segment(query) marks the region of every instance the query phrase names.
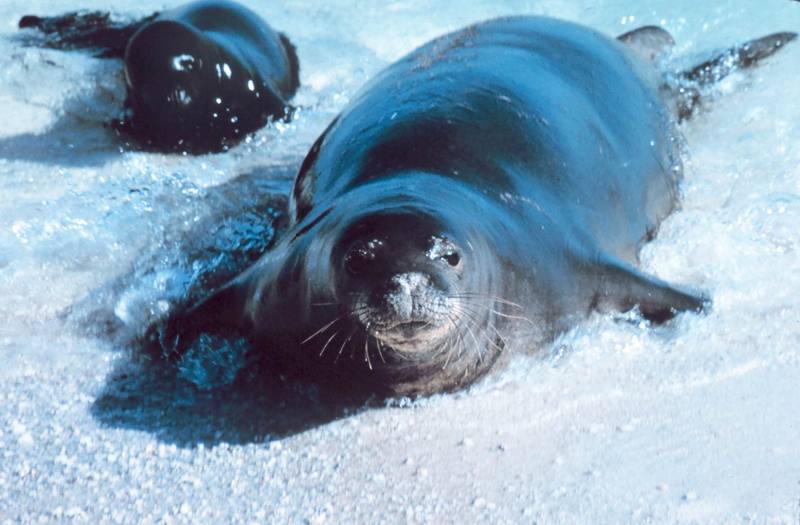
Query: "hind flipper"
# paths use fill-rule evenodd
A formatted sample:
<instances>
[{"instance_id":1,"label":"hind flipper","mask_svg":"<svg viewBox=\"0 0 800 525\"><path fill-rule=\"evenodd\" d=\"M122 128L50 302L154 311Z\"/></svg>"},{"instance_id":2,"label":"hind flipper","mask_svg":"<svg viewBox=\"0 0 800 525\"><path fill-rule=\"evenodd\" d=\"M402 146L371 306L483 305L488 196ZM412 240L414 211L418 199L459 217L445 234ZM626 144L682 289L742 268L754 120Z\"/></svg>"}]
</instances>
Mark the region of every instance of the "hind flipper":
<instances>
[{"instance_id":1,"label":"hind flipper","mask_svg":"<svg viewBox=\"0 0 800 525\"><path fill-rule=\"evenodd\" d=\"M135 32L142 26L155 18L157 13L137 21L122 21L114 20L108 12L76 11L59 16L51 17L41 17L28 15L21 18L18 25L20 29L32 28L36 29L44 35L44 41L37 44L43 47L66 50L79 49L91 49L96 51L97 57L118 58L123 57L128 42Z\"/></svg>"},{"instance_id":2,"label":"hind flipper","mask_svg":"<svg viewBox=\"0 0 800 525\"><path fill-rule=\"evenodd\" d=\"M701 86L710 85L718 82L737 70L750 68L756 66L761 60L770 56L797 37L797 33L791 32L779 32L764 37L749 41L741 45L729 49L682 73L682 77L689 81L697 83Z\"/></svg>"},{"instance_id":3,"label":"hind flipper","mask_svg":"<svg viewBox=\"0 0 800 525\"><path fill-rule=\"evenodd\" d=\"M658 59L667 55L674 49L675 42L671 34L659 26L643 26L618 36L617 40L629 46L635 53L648 62L654 62Z\"/></svg>"},{"instance_id":4,"label":"hind flipper","mask_svg":"<svg viewBox=\"0 0 800 525\"><path fill-rule=\"evenodd\" d=\"M797 37L797 33L791 32L780 32L753 40L719 53L698 65L669 77L666 83L661 88L667 100L671 102L679 122L687 119L694 115L701 104L703 98L714 85L736 71L755 67L762 60L772 55Z\"/></svg>"}]
</instances>

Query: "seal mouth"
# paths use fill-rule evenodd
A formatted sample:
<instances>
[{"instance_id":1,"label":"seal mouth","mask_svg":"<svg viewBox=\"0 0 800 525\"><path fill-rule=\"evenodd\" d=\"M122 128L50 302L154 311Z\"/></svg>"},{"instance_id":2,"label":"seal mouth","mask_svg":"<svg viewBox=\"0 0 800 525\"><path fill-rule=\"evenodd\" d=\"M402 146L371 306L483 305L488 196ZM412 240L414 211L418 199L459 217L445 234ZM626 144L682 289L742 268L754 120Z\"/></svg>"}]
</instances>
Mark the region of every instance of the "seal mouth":
<instances>
[{"instance_id":1,"label":"seal mouth","mask_svg":"<svg viewBox=\"0 0 800 525\"><path fill-rule=\"evenodd\" d=\"M448 329L447 325L440 325L431 320L426 321L414 320L397 322L383 326L373 326L367 330L372 336L395 349L404 352L416 352L424 350L438 342L441 338L445 336Z\"/></svg>"},{"instance_id":2,"label":"seal mouth","mask_svg":"<svg viewBox=\"0 0 800 525\"><path fill-rule=\"evenodd\" d=\"M398 345L403 346L423 344L432 337L435 332L439 327L429 321L404 321L381 327L376 326L369 330L373 336L391 345Z\"/></svg>"},{"instance_id":3,"label":"seal mouth","mask_svg":"<svg viewBox=\"0 0 800 525\"><path fill-rule=\"evenodd\" d=\"M434 325L429 321L403 321L384 327L376 329L376 332L383 333L393 333L398 332L405 333L418 332L423 330L428 327L432 327Z\"/></svg>"}]
</instances>

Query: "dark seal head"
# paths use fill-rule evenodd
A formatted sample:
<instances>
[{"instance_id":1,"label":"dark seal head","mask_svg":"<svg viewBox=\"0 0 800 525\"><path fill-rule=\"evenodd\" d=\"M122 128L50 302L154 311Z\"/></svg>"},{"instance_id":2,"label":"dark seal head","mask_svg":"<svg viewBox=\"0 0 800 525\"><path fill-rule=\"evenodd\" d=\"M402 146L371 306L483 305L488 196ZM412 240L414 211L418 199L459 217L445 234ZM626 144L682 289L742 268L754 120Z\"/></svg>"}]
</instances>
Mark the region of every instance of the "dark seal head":
<instances>
[{"instance_id":1,"label":"dark seal head","mask_svg":"<svg viewBox=\"0 0 800 525\"><path fill-rule=\"evenodd\" d=\"M499 265L484 242L479 228L463 228L451 218L428 213L423 209L406 208L402 210L387 210L364 216L343 230L332 254L332 279L337 285L330 298L344 325L352 325L352 335L364 343L345 349L366 363L368 370L363 370L359 377L377 385L393 384L393 393L411 393L423 388L433 391L450 390L485 373L502 345L491 331L489 325L492 321L492 283L500 282ZM326 342L336 328L336 323L319 336L319 342ZM346 340L334 338L330 343L340 345Z\"/></svg>"},{"instance_id":2,"label":"dark seal head","mask_svg":"<svg viewBox=\"0 0 800 525\"><path fill-rule=\"evenodd\" d=\"M214 326L228 334L233 323L272 365L310 381L386 395L406 395L453 390L468 384L489 370L504 344L496 331L496 285L502 282L502 265L497 261L482 224L463 221L462 213L471 206L456 208L445 205L451 199L465 199L463 188L442 186L438 176L413 172L349 192L337 206L309 214L299 229L288 235L274 250L228 287L180 318L180 326L172 326L175 333L185 334Z\"/></svg>"},{"instance_id":3,"label":"dark seal head","mask_svg":"<svg viewBox=\"0 0 800 525\"><path fill-rule=\"evenodd\" d=\"M139 29L129 41L124 54L129 116L121 126L145 142L162 149L181 149L193 151L215 151L236 143L245 135L261 127L271 118L281 118L287 115L289 100L299 86L297 59L293 47L284 36L274 31L254 13L239 5L229 2L197 2L162 13Z\"/></svg>"},{"instance_id":4,"label":"dark seal head","mask_svg":"<svg viewBox=\"0 0 800 525\"><path fill-rule=\"evenodd\" d=\"M457 321L457 304L460 294L460 282L464 278L465 264L463 250L451 234L425 216L406 214L383 214L364 218L344 233L335 254L337 288L339 301L355 322L379 344L383 343L387 348L406 354L428 352L444 345Z\"/></svg>"},{"instance_id":5,"label":"dark seal head","mask_svg":"<svg viewBox=\"0 0 800 525\"><path fill-rule=\"evenodd\" d=\"M299 65L294 46L284 35L275 31L254 12L236 3L224 0L201 0L130 22L116 21L109 13L80 11L53 17L24 16L19 23L20 28L35 28L46 37L40 45L64 49L93 49L103 57L124 59L127 90L125 114L112 125L143 143L157 149L199 153L222 150L263 126L271 119L288 118L290 110L288 102L299 87Z\"/></svg>"},{"instance_id":6,"label":"dark seal head","mask_svg":"<svg viewBox=\"0 0 800 525\"><path fill-rule=\"evenodd\" d=\"M216 64L224 62L218 49L192 27L169 21L159 21L148 25L138 32L125 52L125 77L128 93L127 105L129 112L128 129L153 144L177 148L182 142L199 146L207 140L202 138L207 131L214 135L220 135L212 128L219 118L213 118L212 114L222 112L220 105L214 103L214 98L220 98L221 92L208 93L208 87L217 84ZM153 53L154 42L158 42L158 53Z\"/></svg>"}]
</instances>

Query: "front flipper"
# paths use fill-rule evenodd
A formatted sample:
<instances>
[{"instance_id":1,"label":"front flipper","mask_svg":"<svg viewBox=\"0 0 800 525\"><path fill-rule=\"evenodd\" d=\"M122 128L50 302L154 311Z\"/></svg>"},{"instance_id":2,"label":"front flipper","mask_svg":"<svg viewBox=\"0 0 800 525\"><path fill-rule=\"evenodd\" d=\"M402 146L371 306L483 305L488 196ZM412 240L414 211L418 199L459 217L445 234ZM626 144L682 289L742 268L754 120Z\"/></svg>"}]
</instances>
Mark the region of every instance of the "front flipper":
<instances>
[{"instance_id":1,"label":"front flipper","mask_svg":"<svg viewBox=\"0 0 800 525\"><path fill-rule=\"evenodd\" d=\"M246 366L248 353L251 345L246 324L237 313L241 311L238 290L229 284L193 307L174 312L168 319L150 327L145 337L144 348L149 358L162 363L170 363L179 378L192 384L200 390L209 390L230 386L235 382L241 370Z\"/></svg>"},{"instance_id":2,"label":"front flipper","mask_svg":"<svg viewBox=\"0 0 800 525\"><path fill-rule=\"evenodd\" d=\"M232 282L194 306L174 313L167 320L152 327L146 337L147 344L162 357L172 362L178 361L198 343L210 338L236 340L246 338L248 331L242 315L242 299L240 289Z\"/></svg>"},{"instance_id":3,"label":"front flipper","mask_svg":"<svg viewBox=\"0 0 800 525\"><path fill-rule=\"evenodd\" d=\"M595 306L602 310L610 310L627 311L637 307L646 319L655 323L662 323L682 312L702 312L711 307L711 301L708 297L675 287L657 278L645 274L622 262L610 261L603 264L599 270L599 283L595 298Z\"/></svg>"}]
</instances>

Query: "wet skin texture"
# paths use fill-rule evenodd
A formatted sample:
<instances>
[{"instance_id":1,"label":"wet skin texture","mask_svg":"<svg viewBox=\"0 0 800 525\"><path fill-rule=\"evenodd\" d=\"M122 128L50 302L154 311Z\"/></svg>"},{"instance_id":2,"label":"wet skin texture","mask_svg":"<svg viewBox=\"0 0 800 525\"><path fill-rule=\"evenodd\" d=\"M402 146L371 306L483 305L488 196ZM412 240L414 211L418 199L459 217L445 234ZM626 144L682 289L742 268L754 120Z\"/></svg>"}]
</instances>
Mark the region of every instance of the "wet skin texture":
<instances>
[{"instance_id":1,"label":"wet skin texture","mask_svg":"<svg viewBox=\"0 0 800 525\"><path fill-rule=\"evenodd\" d=\"M637 306L646 318L661 322L681 311L703 309L704 299L635 270L638 250L675 206L681 171L678 134L647 65L620 43L576 24L536 17L516 17L481 23L432 41L387 68L364 87L312 147L296 179L291 200L292 227L275 248L241 276L192 309L176 314L159 338L167 354L178 360L200 333L248 340L250 361L269 363L270 370L379 395L422 395L464 388L486 373L517 341L525 350L536 350L593 310L628 310Z\"/></svg>"},{"instance_id":2,"label":"wet skin texture","mask_svg":"<svg viewBox=\"0 0 800 525\"><path fill-rule=\"evenodd\" d=\"M54 17L24 16L19 23L20 28L36 28L46 38L37 45L62 49L93 49L102 57L124 59L127 94L124 117L114 122L116 128L129 134L145 145L160 150L172 150L199 153L222 150L238 142L246 135L262 127L272 118L289 117L288 102L299 86L299 66L294 47L284 35L273 30L255 13L236 3L224 1L201 1L191 3L130 23L115 21L108 13L80 11Z\"/></svg>"},{"instance_id":3,"label":"wet skin texture","mask_svg":"<svg viewBox=\"0 0 800 525\"><path fill-rule=\"evenodd\" d=\"M237 142L247 134L264 126L270 118L283 118L288 110L288 101L298 88L298 62L293 47L286 37L274 31L252 11L231 2L210 1L193 3L164 12L138 30L127 45L124 58L130 117L123 127L141 140L159 148L210 151L219 150Z\"/></svg>"}]
</instances>

